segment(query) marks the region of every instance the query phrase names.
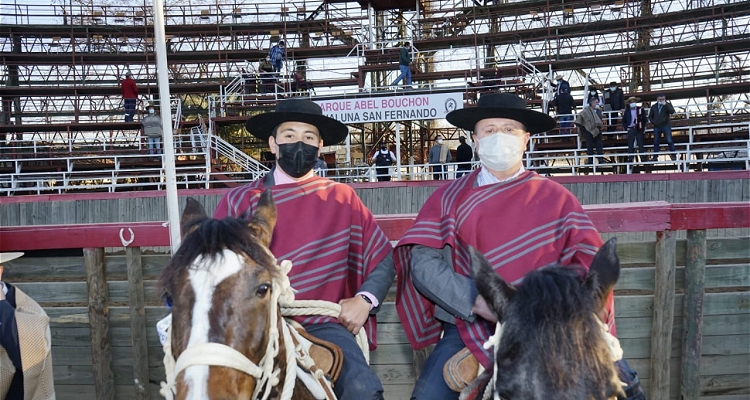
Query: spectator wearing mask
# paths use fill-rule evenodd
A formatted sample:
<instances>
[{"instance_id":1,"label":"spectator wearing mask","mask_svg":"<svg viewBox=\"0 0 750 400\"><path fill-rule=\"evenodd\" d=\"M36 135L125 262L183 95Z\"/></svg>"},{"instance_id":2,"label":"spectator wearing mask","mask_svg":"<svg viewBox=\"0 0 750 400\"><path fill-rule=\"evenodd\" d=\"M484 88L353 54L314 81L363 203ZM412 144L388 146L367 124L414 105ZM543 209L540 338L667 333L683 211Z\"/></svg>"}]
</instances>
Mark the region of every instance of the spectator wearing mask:
<instances>
[{"instance_id":1,"label":"spectator wearing mask","mask_svg":"<svg viewBox=\"0 0 750 400\"><path fill-rule=\"evenodd\" d=\"M559 96L558 95L565 92L569 93L570 91L570 86L568 82L569 81L564 80L562 75L557 74L555 78L555 82L550 83L555 90L555 96Z\"/></svg>"},{"instance_id":2,"label":"spectator wearing mask","mask_svg":"<svg viewBox=\"0 0 750 400\"><path fill-rule=\"evenodd\" d=\"M577 116L575 122L579 129L583 134L586 144L589 157L589 164L593 165L594 162L593 157L595 146L598 159L600 164L604 164L605 160L603 157L603 148L602 133L603 125L601 116L601 112L598 108L599 102L598 96L589 98L589 106L584 108Z\"/></svg>"},{"instance_id":3,"label":"spectator wearing mask","mask_svg":"<svg viewBox=\"0 0 750 400\"><path fill-rule=\"evenodd\" d=\"M428 156L428 161L431 166L433 174L433 179L436 180L446 179L447 168L446 164L451 162L451 155L448 146L444 142L442 136L438 135L437 137L436 144L430 148Z\"/></svg>"},{"instance_id":4,"label":"spectator wearing mask","mask_svg":"<svg viewBox=\"0 0 750 400\"><path fill-rule=\"evenodd\" d=\"M651 108L648 115L649 121L653 124L654 128L653 161L657 161L660 148L660 143L661 135L663 134L669 148L671 160L676 160L675 147L671 131L671 126L670 117L675 111L671 103L667 102L664 94L659 94L657 97L657 101Z\"/></svg>"},{"instance_id":5,"label":"spectator wearing mask","mask_svg":"<svg viewBox=\"0 0 750 400\"><path fill-rule=\"evenodd\" d=\"M460 143L456 151L457 163L458 163L456 177L457 179L470 172L472 165L473 151L470 145L466 141L466 137L462 136L458 138Z\"/></svg>"},{"instance_id":6,"label":"spectator wearing mask","mask_svg":"<svg viewBox=\"0 0 750 400\"><path fill-rule=\"evenodd\" d=\"M270 61L273 66L275 72L277 73L281 71L283 66L283 63L286 59L285 41L280 41L270 49L269 54Z\"/></svg>"},{"instance_id":7,"label":"spectator wearing mask","mask_svg":"<svg viewBox=\"0 0 750 400\"><path fill-rule=\"evenodd\" d=\"M121 90L123 98L123 104L125 112L124 122L132 122L134 118L138 93L138 89L136 84L132 78L132 73L128 71L125 75L125 79L121 83Z\"/></svg>"},{"instance_id":8,"label":"spectator wearing mask","mask_svg":"<svg viewBox=\"0 0 750 400\"><path fill-rule=\"evenodd\" d=\"M411 53L411 46L410 42L405 42L403 46L400 51L399 60L399 66L400 74L398 78L392 83L392 86L396 86L403 79L406 88L411 88L412 81L411 64L412 60Z\"/></svg>"},{"instance_id":9,"label":"spectator wearing mask","mask_svg":"<svg viewBox=\"0 0 750 400\"><path fill-rule=\"evenodd\" d=\"M615 131L620 124L620 112L624 112L625 108L624 94L622 90L617 84L619 83L612 81L608 89L604 91L604 104L608 104L610 106L611 110L608 116L608 125L607 130L608 132Z\"/></svg>"},{"instance_id":10,"label":"spectator wearing mask","mask_svg":"<svg viewBox=\"0 0 750 400\"><path fill-rule=\"evenodd\" d=\"M641 101L639 97L629 97L626 101L628 106L623 115L623 128L627 131L628 149L628 162L631 163L634 161L634 144L637 143L641 162L646 161L644 142L644 133L646 124L648 120L645 110L637 106L637 102Z\"/></svg>"},{"instance_id":11,"label":"spectator wearing mask","mask_svg":"<svg viewBox=\"0 0 750 400\"><path fill-rule=\"evenodd\" d=\"M376 165L376 169L377 179L379 182L391 180L390 172L390 168L396 160L396 157L394 153L388 149L386 143L381 143L378 151L373 155L372 162Z\"/></svg>"},{"instance_id":12,"label":"spectator wearing mask","mask_svg":"<svg viewBox=\"0 0 750 400\"><path fill-rule=\"evenodd\" d=\"M150 155L161 154L161 139L163 135L162 121L160 116L156 114L153 105L149 105L148 110L148 115L142 119L143 134L146 138Z\"/></svg>"}]
</instances>

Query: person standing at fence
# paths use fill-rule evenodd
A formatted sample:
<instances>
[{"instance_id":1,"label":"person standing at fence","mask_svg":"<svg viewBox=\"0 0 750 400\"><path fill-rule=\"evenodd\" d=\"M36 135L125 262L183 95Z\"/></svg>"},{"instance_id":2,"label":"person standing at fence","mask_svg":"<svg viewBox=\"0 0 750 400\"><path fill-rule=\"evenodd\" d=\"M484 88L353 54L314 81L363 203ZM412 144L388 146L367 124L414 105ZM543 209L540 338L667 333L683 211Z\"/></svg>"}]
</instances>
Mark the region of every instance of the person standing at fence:
<instances>
[{"instance_id":1,"label":"person standing at fence","mask_svg":"<svg viewBox=\"0 0 750 400\"><path fill-rule=\"evenodd\" d=\"M396 86L403 78L404 82L405 88L411 88L412 82L411 64L412 62L411 50L411 46L410 42L405 42L399 53L399 67L400 73L398 77L392 84L392 86Z\"/></svg>"},{"instance_id":2,"label":"person standing at fence","mask_svg":"<svg viewBox=\"0 0 750 400\"><path fill-rule=\"evenodd\" d=\"M615 131L620 124L620 112L624 111L625 107L624 95L622 89L618 86L618 82L610 82L610 87L604 91L604 104L609 105L611 110L607 116L607 132Z\"/></svg>"},{"instance_id":3,"label":"person standing at fence","mask_svg":"<svg viewBox=\"0 0 750 400\"><path fill-rule=\"evenodd\" d=\"M470 145L466 141L466 137L462 136L459 139L460 144L457 148L456 152L457 170L456 177L457 179L470 172L472 165L473 151Z\"/></svg>"},{"instance_id":4,"label":"person standing at fence","mask_svg":"<svg viewBox=\"0 0 750 400\"><path fill-rule=\"evenodd\" d=\"M437 343L425 362L412 393L411 399L458 399L459 393L447 385L443 368L454 355L461 360L474 361L474 377L468 368L462 370L462 384L469 384L476 375L477 362L486 368L492 368L491 350L482 347L495 329L495 316L490 312L485 300L478 294L470 272L470 246L485 254L495 270L508 282L518 282L526 273L553 263L588 267L603 241L575 196L561 185L523 168L523 157L530 135L551 130L557 125L552 117L527 108L524 100L514 94L501 93L482 96L476 107L453 111L445 117L453 125L473 132L481 166L469 175L439 187L426 201L415 221L393 251L398 274L396 302L397 311L410 343L416 350ZM614 297L610 296L602 316L611 333L615 335L614 314ZM637 379L623 359L621 379L629 383Z\"/></svg>"},{"instance_id":5,"label":"person standing at fence","mask_svg":"<svg viewBox=\"0 0 750 400\"><path fill-rule=\"evenodd\" d=\"M272 46L269 52L270 61L272 64L275 72L278 73L282 70L283 63L286 59L286 54L285 43L282 39L277 45Z\"/></svg>"},{"instance_id":6,"label":"person standing at fence","mask_svg":"<svg viewBox=\"0 0 750 400\"><path fill-rule=\"evenodd\" d=\"M379 378L367 363L353 336L365 325L372 349L376 343L376 323L374 315L379 309L395 276L390 242L369 211L350 186L315 176L313 168L321 148L341 143L348 135L348 126L324 115L318 104L306 99L292 98L278 102L274 111L253 116L246 123L247 130L259 139L266 141L277 160L276 166L264 177L247 185L231 189L221 199L214 214L215 218L250 216L264 191L271 188L277 211L277 221L269 248L277 260L291 260L294 266L289 274L291 285L296 290L295 298L299 300L324 300L341 304L339 318L316 316L295 318L310 334L338 345L344 354L343 366L333 390L339 399L383 399L383 388Z\"/></svg>"},{"instance_id":7,"label":"person standing at fence","mask_svg":"<svg viewBox=\"0 0 750 400\"><path fill-rule=\"evenodd\" d=\"M642 107L638 107L636 103L640 101L640 97L630 97L625 101L628 105L623 115L623 128L627 131L628 147L628 162L631 163L634 161L634 154L635 150L634 146L637 142L641 162L648 161L645 155L644 136L645 126L648 119L645 111Z\"/></svg>"},{"instance_id":8,"label":"person standing at fence","mask_svg":"<svg viewBox=\"0 0 750 400\"><path fill-rule=\"evenodd\" d=\"M388 149L386 143L381 143L379 149L373 156L372 161L376 166L376 173L378 182L385 181L391 181L390 168L395 162L396 158L394 153Z\"/></svg>"},{"instance_id":9,"label":"person standing at fence","mask_svg":"<svg viewBox=\"0 0 750 400\"><path fill-rule=\"evenodd\" d=\"M657 101L650 109L648 116L649 121L653 124L654 128L653 161L657 161L660 148L660 143L661 135L663 134L668 146L670 153L670 157L672 161L676 160L676 151L672 135L670 116L675 113L674 108L670 102L667 102L664 94L657 95Z\"/></svg>"},{"instance_id":10,"label":"person standing at fence","mask_svg":"<svg viewBox=\"0 0 750 400\"><path fill-rule=\"evenodd\" d=\"M428 162L432 169L433 175L433 179L436 180L446 179L447 175L447 165L444 165L451 162L451 154L448 145L444 143L442 136L438 135L437 137L436 144L430 148L428 156Z\"/></svg>"},{"instance_id":11,"label":"person standing at fence","mask_svg":"<svg viewBox=\"0 0 750 400\"><path fill-rule=\"evenodd\" d=\"M125 113L124 122L132 122L134 118L138 93L138 89L136 83L132 78L132 74L129 70L125 75L125 79L121 83L121 90L123 98L123 102Z\"/></svg>"},{"instance_id":12,"label":"person standing at fence","mask_svg":"<svg viewBox=\"0 0 750 400\"><path fill-rule=\"evenodd\" d=\"M44 400L55 399L51 347L51 335L48 316L36 302L15 286L3 281L4 264L20 257L24 253L0 253L0 399L27 400Z\"/></svg>"},{"instance_id":13,"label":"person standing at fence","mask_svg":"<svg viewBox=\"0 0 750 400\"><path fill-rule=\"evenodd\" d=\"M567 90L559 94L555 97L554 104L556 108L556 112L559 123L561 134L570 134L572 125L573 116L573 112L575 109L575 102L572 96Z\"/></svg>"},{"instance_id":14,"label":"person standing at fence","mask_svg":"<svg viewBox=\"0 0 750 400\"><path fill-rule=\"evenodd\" d=\"M601 112L598 108L599 102L598 96L588 98L589 106L584 108L576 117L575 123L583 134L586 144L589 157L588 164L594 165L594 147L596 151L600 165L606 162L603 156L603 148L602 133L603 125Z\"/></svg>"},{"instance_id":15,"label":"person standing at fence","mask_svg":"<svg viewBox=\"0 0 750 400\"><path fill-rule=\"evenodd\" d=\"M162 154L161 145L161 141L163 134L162 120L160 116L155 113L155 109L153 105L149 105L148 110L148 115L142 119L142 123L143 133L147 140L147 143L150 155L158 154Z\"/></svg>"}]
</instances>

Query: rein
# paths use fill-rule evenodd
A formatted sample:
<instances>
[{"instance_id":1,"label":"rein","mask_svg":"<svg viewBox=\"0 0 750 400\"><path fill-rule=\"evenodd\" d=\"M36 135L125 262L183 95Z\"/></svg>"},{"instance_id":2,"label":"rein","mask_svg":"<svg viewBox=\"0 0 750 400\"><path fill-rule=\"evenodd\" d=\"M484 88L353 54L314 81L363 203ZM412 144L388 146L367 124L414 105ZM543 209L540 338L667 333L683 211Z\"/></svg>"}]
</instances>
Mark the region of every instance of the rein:
<instances>
[{"instance_id":1,"label":"rein","mask_svg":"<svg viewBox=\"0 0 750 400\"><path fill-rule=\"evenodd\" d=\"M174 400L177 376L188 367L202 365L228 367L250 375L256 379L256 385L251 399L268 400L272 388L279 384L280 368L274 368L274 361L279 352L279 341L284 340L287 365L284 384L280 396L280 400L291 400L297 375L297 358L308 371L314 363L310 356L304 352L301 345L296 346L292 337L296 335L298 344L301 338L294 329L290 328L288 322L281 323L282 329L280 333L277 322L279 305L283 317L310 315L318 315L338 317L341 308L339 304L326 301L313 300L295 301L288 274L292 267L291 261L285 260L278 265L282 278L273 279L269 315L270 326L268 334L269 338L265 353L259 364L255 364L240 352L226 345L219 343L205 343L192 346L186 349L175 362L171 352L171 314L164 320L169 319L163 349L165 354L164 361L167 382L161 382L160 394L168 400ZM325 382L324 372L319 370L312 373L318 386L318 392L322 391L328 398L335 398L329 384ZM357 342L369 364L369 347L364 327L357 334ZM308 387L314 393L316 388Z\"/></svg>"}]
</instances>

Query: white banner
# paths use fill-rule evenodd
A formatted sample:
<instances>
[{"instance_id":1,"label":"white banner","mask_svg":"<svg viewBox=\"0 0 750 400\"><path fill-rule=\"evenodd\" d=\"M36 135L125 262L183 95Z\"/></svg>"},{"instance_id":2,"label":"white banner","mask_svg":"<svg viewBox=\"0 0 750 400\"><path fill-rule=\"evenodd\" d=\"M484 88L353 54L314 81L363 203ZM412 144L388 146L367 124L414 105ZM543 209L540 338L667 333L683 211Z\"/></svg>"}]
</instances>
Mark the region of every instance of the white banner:
<instances>
[{"instance_id":1,"label":"white banner","mask_svg":"<svg viewBox=\"0 0 750 400\"><path fill-rule=\"evenodd\" d=\"M321 108L325 115L346 124L357 123L379 122L409 120L422 120L443 119L450 112L463 106L463 93L442 93L438 94L410 95L401 96L346 99L314 100Z\"/></svg>"}]
</instances>

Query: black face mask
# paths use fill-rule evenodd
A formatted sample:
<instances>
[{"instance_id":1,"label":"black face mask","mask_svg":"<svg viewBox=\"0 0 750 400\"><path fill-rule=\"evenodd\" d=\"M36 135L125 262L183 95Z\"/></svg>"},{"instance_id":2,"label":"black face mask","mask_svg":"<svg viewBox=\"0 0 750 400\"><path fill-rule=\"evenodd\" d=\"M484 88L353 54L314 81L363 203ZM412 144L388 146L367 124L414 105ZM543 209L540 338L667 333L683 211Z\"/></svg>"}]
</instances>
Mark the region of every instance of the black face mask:
<instances>
[{"instance_id":1,"label":"black face mask","mask_svg":"<svg viewBox=\"0 0 750 400\"><path fill-rule=\"evenodd\" d=\"M278 144L278 154L277 163L282 170L293 178L300 178L309 172L313 167L317 159L318 153L318 147L307 144L301 141L293 143Z\"/></svg>"}]
</instances>

